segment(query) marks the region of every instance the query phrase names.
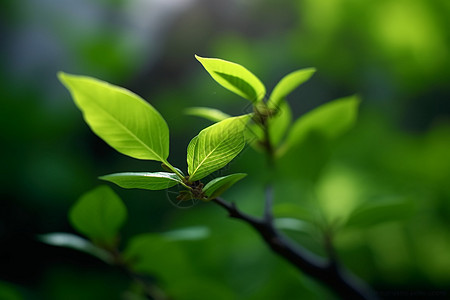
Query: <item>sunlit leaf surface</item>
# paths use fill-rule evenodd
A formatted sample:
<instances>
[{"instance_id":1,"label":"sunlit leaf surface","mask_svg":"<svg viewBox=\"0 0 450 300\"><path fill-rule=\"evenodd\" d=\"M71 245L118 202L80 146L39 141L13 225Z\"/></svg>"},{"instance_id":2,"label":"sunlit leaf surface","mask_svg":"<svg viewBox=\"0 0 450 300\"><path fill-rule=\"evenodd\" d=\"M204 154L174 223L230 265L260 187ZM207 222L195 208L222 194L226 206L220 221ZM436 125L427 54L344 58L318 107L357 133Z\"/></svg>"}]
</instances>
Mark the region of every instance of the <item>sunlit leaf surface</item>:
<instances>
[{"instance_id":1,"label":"sunlit leaf surface","mask_svg":"<svg viewBox=\"0 0 450 300\"><path fill-rule=\"evenodd\" d=\"M118 87L100 80L88 77L71 75L60 72L58 76L61 81L69 90L77 106L81 110L86 121L92 130L107 143L121 153L139 159L155 160L164 162L169 154L169 129L164 119L150 104L135 94L123 88Z\"/></svg>"},{"instance_id":2,"label":"sunlit leaf surface","mask_svg":"<svg viewBox=\"0 0 450 300\"><path fill-rule=\"evenodd\" d=\"M314 68L307 68L305 69L297 70L283 77L280 81L275 87L270 96L268 103L269 107L274 108L278 107L279 103L283 99L300 85L308 80L315 73L316 69Z\"/></svg>"},{"instance_id":3,"label":"sunlit leaf surface","mask_svg":"<svg viewBox=\"0 0 450 300\"><path fill-rule=\"evenodd\" d=\"M217 109L205 107L193 107L185 110L186 114L201 117L209 120L214 122L218 122L230 117L232 117L231 116Z\"/></svg>"},{"instance_id":4,"label":"sunlit leaf surface","mask_svg":"<svg viewBox=\"0 0 450 300\"><path fill-rule=\"evenodd\" d=\"M224 60L215 58L205 58L195 55L196 58L203 66L216 82L217 82L225 88L240 96L253 102L261 101L264 98L266 91L265 87L259 79L252 73L244 67L238 64Z\"/></svg>"},{"instance_id":5,"label":"sunlit leaf surface","mask_svg":"<svg viewBox=\"0 0 450 300\"><path fill-rule=\"evenodd\" d=\"M208 127L201 131L198 136L194 137L188 146L187 155L187 159L189 175L189 180L194 181L198 180L223 167L227 164L241 152L245 145L244 131L250 115L229 118Z\"/></svg>"},{"instance_id":6,"label":"sunlit leaf surface","mask_svg":"<svg viewBox=\"0 0 450 300\"><path fill-rule=\"evenodd\" d=\"M163 172L125 172L123 173L118 173L101 176L100 179L114 183L123 188L127 188L129 189L133 188L151 190L160 190L169 188L173 186L182 182L177 175L173 173Z\"/></svg>"}]
</instances>

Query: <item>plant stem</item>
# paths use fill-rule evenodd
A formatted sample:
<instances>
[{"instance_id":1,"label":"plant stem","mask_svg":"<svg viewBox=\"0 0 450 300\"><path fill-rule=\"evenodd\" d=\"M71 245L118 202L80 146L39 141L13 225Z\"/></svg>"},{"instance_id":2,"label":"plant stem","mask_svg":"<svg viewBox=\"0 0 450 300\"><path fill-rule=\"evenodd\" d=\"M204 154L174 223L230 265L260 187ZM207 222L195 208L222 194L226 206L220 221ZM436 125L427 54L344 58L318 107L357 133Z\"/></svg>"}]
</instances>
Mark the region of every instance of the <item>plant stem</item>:
<instances>
[{"instance_id":1,"label":"plant stem","mask_svg":"<svg viewBox=\"0 0 450 300\"><path fill-rule=\"evenodd\" d=\"M276 229L271 219L259 219L240 211L234 203L227 202L221 198L216 198L211 200L226 210L231 218L242 220L254 228L260 235L272 250L298 268L299 270L325 284L333 290L338 295L344 299L377 299L372 291L356 278L335 263L329 264L322 259L314 255L305 249L282 236Z\"/></svg>"},{"instance_id":2,"label":"plant stem","mask_svg":"<svg viewBox=\"0 0 450 300\"><path fill-rule=\"evenodd\" d=\"M181 179L181 181L180 183L185 187L189 189L189 190L192 189L191 187L184 183L185 178L184 177L181 173L166 160L162 162L174 173Z\"/></svg>"}]
</instances>

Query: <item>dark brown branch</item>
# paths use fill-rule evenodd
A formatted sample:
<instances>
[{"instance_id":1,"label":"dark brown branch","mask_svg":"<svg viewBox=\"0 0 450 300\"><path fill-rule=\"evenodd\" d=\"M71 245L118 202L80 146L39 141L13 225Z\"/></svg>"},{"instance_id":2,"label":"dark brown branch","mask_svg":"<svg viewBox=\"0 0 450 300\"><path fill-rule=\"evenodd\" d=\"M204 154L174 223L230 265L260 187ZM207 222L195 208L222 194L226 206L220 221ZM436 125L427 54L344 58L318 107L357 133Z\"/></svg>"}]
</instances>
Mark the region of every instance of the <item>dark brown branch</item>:
<instances>
[{"instance_id":1,"label":"dark brown branch","mask_svg":"<svg viewBox=\"0 0 450 300\"><path fill-rule=\"evenodd\" d=\"M259 233L266 243L272 250L295 266L302 272L310 276L323 283L330 288L343 299L377 299L370 289L343 269L334 263L329 264L324 260L314 255L299 245L295 244L280 234L274 226L272 220L262 219L257 218L240 211L234 203L227 202L221 198L212 199L212 201L224 208L228 213L230 217L244 221L255 229Z\"/></svg>"}]
</instances>

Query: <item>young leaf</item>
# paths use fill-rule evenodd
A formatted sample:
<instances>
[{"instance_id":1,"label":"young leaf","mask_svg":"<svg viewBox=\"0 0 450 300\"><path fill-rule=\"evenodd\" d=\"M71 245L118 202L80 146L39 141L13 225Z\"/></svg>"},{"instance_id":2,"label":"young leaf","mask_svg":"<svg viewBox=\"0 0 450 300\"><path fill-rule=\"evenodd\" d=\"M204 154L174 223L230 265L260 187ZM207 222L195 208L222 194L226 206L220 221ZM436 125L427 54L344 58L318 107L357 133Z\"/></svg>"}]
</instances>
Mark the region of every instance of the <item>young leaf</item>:
<instances>
[{"instance_id":1,"label":"young leaf","mask_svg":"<svg viewBox=\"0 0 450 300\"><path fill-rule=\"evenodd\" d=\"M308 68L304 69L298 70L289 74L282 78L278 84L277 84L272 92L267 105L271 108L275 108L278 107L279 103L283 99L300 85L308 80L315 73L316 69L314 68Z\"/></svg>"},{"instance_id":2,"label":"young leaf","mask_svg":"<svg viewBox=\"0 0 450 300\"><path fill-rule=\"evenodd\" d=\"M118 173L102 176L98 178L100 179L114 183L123 188L131 189L132 188L151 190L160 190L169 188L177 184L182 184L181 179L177 175L173 173L163 172L155 172L151 173L147 172L126 172L124 173Z\"/></svg>"},{"instance_id":3,"label":"young leaf","mask_svg":"<svg viewBox=\"0 0 450 300\"><path fill-rule=\"evenodd\" d=\"M107 186L100 186L86 193L74 204L69 213L69 218L74 228L94 241L108 246L113 245L118 231L126 219L127 214L126 207L118 196Z\"/></svg>"},{"instance_id":4,"label":"young leaf","mask_svg":"<svg viewBox=\"0 0 450 300\"><path fill-rule=\"evenodd\" d=\"M217 109L210 108L204 107L193 107L185 110L186 114L195 116L202 117L209 120L214 122L218 122L230 117L232 117L231 116Z\"/></svg>"},{"instance_id":5,"label":"young leaf","mask_svg":"<svg viewBox=\"0 0 450 300\"><path fill-rule=\"evenodd\" d=\"M342 134L352 127L356 121L358 105L361 102L357 96L351 96L349 97L341 98L325 104L309 112L295 121L284 143L278 153L279 156L283 155L289 148L297 146L303 142L312 133L319 135L328 140L335 138Z\"/></svg>"},{"instance_id":6,"label":"young leaf","mask_svg":"<svg viewBox=\"0 0 450 300\"><path fill-rule=\"evenodd\" d=\"M214 58L205 58L195 55L196 59L200 62L213 79L225 88L238 95L252 102L256 102L260 101L264 98L266 91L265 87L259 79L252 73L241 65L220 59Z\"/></svg>"},{"instance_id":7,"label":"young leaf","mask_svg":"<svg viewBox=\"0 0 450 300\"><path fill-rule=\"evenodd\" d=\"M76 235L68 233L51 233L38 236L39 240L42 242L53 246L64 247L77 250L83 252L87 253L100 259L107 263L111 264L114 260L113 255L103 249L96 246L89 241Z\"/></svg>"},{"instance_id":8,"label":"young leaf","mask_svg":"<svg viewBox=\"0 0 450 300\"><path fill-rule=\"evenodd\" d=\"M192 182L198 180L223 167L241 152L245 145L244 131L250 115L229 118L203 129L197 136L193 138L188 146L187 153L187 159L189 175L189 180Z\"/></svg>"},{"instance_id":9,"label":"young leaf","mask_svg":"<svg viewBox=\"0 0 450 300\"><path fill-rule=\"evenodd\" d=\"M216 178L207 183L203 189L204 193L207 195L209 200L215 198L219 196L229 188L237 182L247 176L247 174L241 173L236 173L238 174L234 174L222 177Z\"/></svg>"},{"instance_id":10,"label":"young leaf","mask_svg":"<svg viewBox=\"0 0 450 300\"><path fill-rule=\"evenodd\" d=\"M197 143L199 138L199 136L195 136L190 142L188 145L187 152L187 156L188 172L190 173L192 168L188 166L192 166L194 165L194 161L196 150Z\"/></svg>"},{"instance_id":11,"label":"young leaf","mask_svg":"<svg viewBox=\"0 0 450 300\"><path fill-rule=\"evenodd\" d=\"M93 78L88 77L71 75L60 72L58 76L61 82L66 86L91 129L96 134L112 147L121 153L139 159L145 159L165 162L169 153L169 129L164 119L150 104L135 94L127 90Z\"/></svg>"},{"instance_id":12,"label":"young leaf","mask_svg":"<svg viewBox=\"0 0 450 300\"><path fill-rule=\"evenodd\" d=\"M285 136L286 132L289 127L291 123L292 117L292 113L290 108L286 101L283 98L278 105L276 114L272 117L268 119L269 136L271 144L272 144L274 148L278 146Z\"/></svg>"}]
</instances>

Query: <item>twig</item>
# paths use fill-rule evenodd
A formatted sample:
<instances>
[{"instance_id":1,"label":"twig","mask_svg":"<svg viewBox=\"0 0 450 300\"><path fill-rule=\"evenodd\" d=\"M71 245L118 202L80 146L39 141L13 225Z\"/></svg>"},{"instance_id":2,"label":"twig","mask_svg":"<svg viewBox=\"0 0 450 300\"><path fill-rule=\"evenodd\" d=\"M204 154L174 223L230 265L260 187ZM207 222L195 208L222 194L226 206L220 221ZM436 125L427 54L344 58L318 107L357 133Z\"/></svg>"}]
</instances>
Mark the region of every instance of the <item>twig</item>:
<instances>
[{"instance_id":1,"label":"twig","mask_svg":"<svg viewBox=\"0 0 450 300\"><path fill-rule=\"evenodd\" d=\"M295 244L280 234L273 225L272 219L267 219L267 216L262 219L256 218L239 210L234 203L227 202L221 198L216 198L211 200L226 210L231 218L242 220L251 226L259 233L266 243L272 250L295 266L302 272L322 282L332 289L338 295L344 299L377 299L372 291L356 278L340 267L334 264L329 264L325 261L314 255L299 245Z\"/></svg>"}]
</instances>

